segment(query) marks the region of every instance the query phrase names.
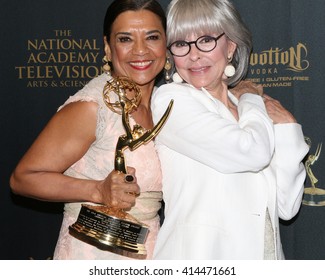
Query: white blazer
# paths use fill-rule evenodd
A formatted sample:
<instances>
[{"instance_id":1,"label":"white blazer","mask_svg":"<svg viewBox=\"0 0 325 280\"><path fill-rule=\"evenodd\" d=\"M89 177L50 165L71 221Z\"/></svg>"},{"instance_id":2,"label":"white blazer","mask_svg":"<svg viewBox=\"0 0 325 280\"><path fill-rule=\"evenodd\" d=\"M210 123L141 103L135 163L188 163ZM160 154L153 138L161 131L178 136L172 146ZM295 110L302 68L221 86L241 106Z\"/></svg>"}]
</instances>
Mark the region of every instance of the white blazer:
<instances>
[{"instance_id":1,"label":"white blazer","mask_svg":"<svg viewBox=\"0 0 325 280\"><path fill-rule=\"evenodd\" d=\"M229 97L238 106L239 122L235 119L228 109L219 100L215 99L204 89L198 90L188 84L171 83L160 87L152 96L152 110L155 123L160 119L170 100L174 99L174 106L167 122L155 140L162 166L163 178L163 195L165 203L165 220L159 232L154 255L154 259L264 259L265 215L268 208L273 230L274 247L277 259L284 259L279 232L279 217L287 221L295 216L300 208L303 191L303 185L306 175L302 160L308 151L308 147L304 140L300 124L282 124L274 125L268 116L262 98L253 94L244 94L239 101L229 92Z\"/></svg>"}]
</instances>

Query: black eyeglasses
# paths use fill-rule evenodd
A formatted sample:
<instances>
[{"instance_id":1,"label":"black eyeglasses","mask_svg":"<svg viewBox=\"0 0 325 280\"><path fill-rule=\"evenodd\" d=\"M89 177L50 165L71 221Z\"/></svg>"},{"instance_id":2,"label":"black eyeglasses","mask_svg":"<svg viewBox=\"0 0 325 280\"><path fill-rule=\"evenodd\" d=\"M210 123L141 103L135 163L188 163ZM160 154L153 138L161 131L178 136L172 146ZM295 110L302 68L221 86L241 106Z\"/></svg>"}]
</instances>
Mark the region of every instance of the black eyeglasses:
<instances>
[{"instance_id":1,"label":"black eyeglasses","mask_svg":"<svg viewBox=\"0 0 325 280\"><path fill-rule=\"evenodd\" d=\"M200 51L205 52L209 52L213 50L217 45L217 41L225 34L223 31L223 33L216 37L209 36L205 35L198 38L197 40L189 42L182 40L176 41L169 45L168 48L172 55L179 57L181 57L185 56L190 52L191 48L191 44L195 44L195 45Z\"/></svg>"}]
</instances>

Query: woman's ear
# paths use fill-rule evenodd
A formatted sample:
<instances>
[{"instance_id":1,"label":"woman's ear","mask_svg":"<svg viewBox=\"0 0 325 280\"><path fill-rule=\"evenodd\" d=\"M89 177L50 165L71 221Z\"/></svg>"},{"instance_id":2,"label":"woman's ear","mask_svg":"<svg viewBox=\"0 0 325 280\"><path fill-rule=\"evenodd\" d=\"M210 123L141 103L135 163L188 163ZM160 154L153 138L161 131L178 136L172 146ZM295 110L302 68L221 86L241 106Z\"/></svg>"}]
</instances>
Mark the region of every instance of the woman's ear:
<instances>
[{"instance_id":1,"label":"woman's ear","mask_svg":"<svg viewBox=\"0 0 325 280\"><path fill-rule=\"evenodd\" d=\"M104 49L106 57L108 61L111 61L111 49L109 44L107 40L107 38L108 37L104 36Z\"/></svg>"},{"instance_id":2,"label":"woman's ear","mask_svg":"<svg viewBox=\"0 0 325 280\"><path fill-rule=\"evenodd\" d=\"M233 58L233 56L237 47L237 44L231 40L229 39L227 43L228 45L228 55L227 57Z\"/></svg>"}]
</instances>

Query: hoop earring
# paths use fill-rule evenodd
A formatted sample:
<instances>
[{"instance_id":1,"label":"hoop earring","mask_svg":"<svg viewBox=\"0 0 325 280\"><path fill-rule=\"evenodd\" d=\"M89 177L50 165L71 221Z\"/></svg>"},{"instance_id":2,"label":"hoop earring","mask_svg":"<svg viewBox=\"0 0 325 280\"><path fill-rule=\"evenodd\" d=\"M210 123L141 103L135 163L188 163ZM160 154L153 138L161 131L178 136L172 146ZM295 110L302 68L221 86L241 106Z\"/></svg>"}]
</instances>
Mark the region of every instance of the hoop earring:
<instances>
[{"instance_id":1,"label":"hoop earring","mask_svg":"<svg viewBox=\"0 0 325 280\"><path fill-rule=\"evenodd\" d=\"M231 64L232 58L230 57L228 57L228 65L225 67L224 74L229 78L233 76L234 76L235 72L236 71L234 66Z\"/></svg>"}]
</instances>

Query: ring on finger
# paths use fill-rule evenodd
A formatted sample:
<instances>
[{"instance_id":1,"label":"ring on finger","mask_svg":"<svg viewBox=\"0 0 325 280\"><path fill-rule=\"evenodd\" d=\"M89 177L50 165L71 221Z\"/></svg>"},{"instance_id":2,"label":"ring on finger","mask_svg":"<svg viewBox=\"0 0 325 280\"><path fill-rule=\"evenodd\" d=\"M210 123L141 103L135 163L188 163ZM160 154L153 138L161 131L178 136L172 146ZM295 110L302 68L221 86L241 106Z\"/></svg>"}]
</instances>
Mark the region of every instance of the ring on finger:
<instances>
[{"instance_id":1,"label":"ring on finger","mask_svg":"<svg viewBox=\"0 0 325 280\"><path fill-rule=\"evenodd\" d=\"M134 176L129 174L126 174L124 178L124 181L127 183L132 183L134 180Z\"/></svg>"}]
</instances>

